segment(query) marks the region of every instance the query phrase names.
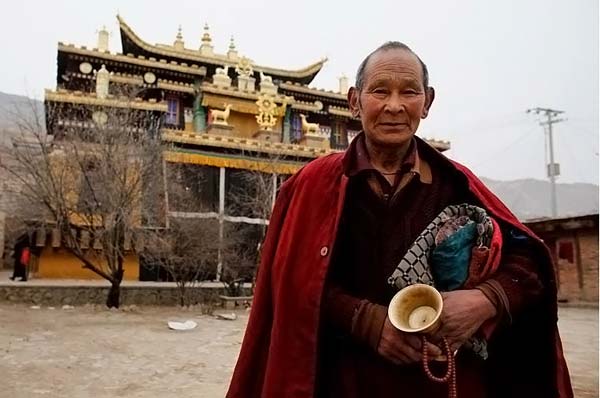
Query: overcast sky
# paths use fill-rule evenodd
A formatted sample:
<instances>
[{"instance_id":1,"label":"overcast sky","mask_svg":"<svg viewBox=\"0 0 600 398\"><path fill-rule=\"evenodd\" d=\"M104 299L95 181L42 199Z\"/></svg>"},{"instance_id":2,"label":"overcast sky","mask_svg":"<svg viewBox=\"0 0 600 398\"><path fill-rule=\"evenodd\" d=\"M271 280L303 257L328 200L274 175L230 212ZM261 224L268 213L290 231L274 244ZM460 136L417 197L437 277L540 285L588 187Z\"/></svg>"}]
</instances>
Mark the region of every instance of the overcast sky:
<instances>
[{"instance_id":1,"label":"overcast sky","mask_svg":"<svg viewBox=\"0 0 600 398\"><path fill-rule=\"evenodd\" d=\"M338 76L344 73L353 80L358 63L372 50L387 40L403 41L414 49L428 65L437 95L429 118L421 124L420 136L452 141L450 156L472 168L478 175L502 180L531 177L545 179L545 156L544 133L535 116L524 113L530 107L547 107L565 111L565 121L554 126L555 160L561 164L560 182L598 182L598 89L599 85L598 0L519 0L405 1L399 0L333 1L189 0L169 1L3 1L0 29L0 48L2 52L0 92L43 97L43 88L55 88L57 41L95 47L97 29L105 24L111 33L111 51L121 51L117 12L145 40L152 43L173 43L178 25L182 26L186 47L198 48L204 23L209 22L216 52L226 53L230 35L234 36L238 51L262 65L294 69L303 67L325 56L330 59L311 85L319 88L336 89Z\"/></svg>"}]
</instances>

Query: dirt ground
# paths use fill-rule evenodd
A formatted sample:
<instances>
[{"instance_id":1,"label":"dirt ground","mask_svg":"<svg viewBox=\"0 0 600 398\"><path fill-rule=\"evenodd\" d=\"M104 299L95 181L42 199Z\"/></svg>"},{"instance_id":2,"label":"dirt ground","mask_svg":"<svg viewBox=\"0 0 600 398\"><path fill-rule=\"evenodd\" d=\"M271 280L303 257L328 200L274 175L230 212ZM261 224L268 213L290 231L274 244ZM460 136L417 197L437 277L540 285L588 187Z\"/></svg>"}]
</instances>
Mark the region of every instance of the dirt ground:
<instances>
[{"instance_id":1,"label":"dirt ground","mask_svg":"<svg viewBox=\"0 0 600 398\"><path fill-rule=\"evenodd\" d=\"M247 318L247 312L239 310L235 321L220 320L206 315L200 315L200 310L186 310L175 308L135 308L113 311L92 307L80 307L68 310L44 308L34 309L27 306L0 304L0 397L62 397L142 397L146 398L171 397L197 397L212 398L223 397L236 359ZM579 398L598 397L598 311L590 309L561 309L561 321L569 363ZM194 330L182 332L167 329L167 320L195 320L199 326Z\"/></svg>"}]
</instances>

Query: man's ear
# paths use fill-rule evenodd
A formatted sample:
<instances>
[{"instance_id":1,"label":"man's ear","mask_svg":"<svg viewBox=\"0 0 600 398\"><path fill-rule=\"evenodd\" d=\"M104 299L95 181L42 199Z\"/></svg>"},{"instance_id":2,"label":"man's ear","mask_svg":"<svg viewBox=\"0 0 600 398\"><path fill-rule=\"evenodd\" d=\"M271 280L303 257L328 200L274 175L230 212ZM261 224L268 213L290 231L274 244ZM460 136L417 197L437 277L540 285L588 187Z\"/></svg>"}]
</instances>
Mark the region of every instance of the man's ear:
<instances>
[{"instance_id":1,"label":"man's ear","mask_svg":"<svg viewBox=\"0 0 600 398\"><path fill-rule=\"evenodd\" d=\"M426 100L421 117L423 119L425 119L428 115L430 109L435 97L435 91L433 87L427 87L426 91L425 92Z\"/></svg>"},{"instance_id":2,"label":"man's ear","mask_svg":"<svg viewBox=\"0 0 600 398\"><path fill-rule=\"evenodd\" d=\"M354 87L350 87L350 88L347 95L348 103L350 111L354 118L355 117L359 117L359 91Z\"/></svg>"}]
</instances>

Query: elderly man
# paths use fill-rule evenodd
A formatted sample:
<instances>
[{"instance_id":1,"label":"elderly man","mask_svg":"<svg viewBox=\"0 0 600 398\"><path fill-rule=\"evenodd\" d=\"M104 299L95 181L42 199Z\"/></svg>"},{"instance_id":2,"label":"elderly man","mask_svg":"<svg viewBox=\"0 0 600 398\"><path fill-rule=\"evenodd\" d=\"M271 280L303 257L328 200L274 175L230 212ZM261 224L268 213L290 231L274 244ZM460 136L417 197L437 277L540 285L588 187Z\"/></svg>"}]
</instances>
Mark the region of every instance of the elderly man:
<instances>
[{"instance_id":1,"label":"elderly man","mask_svg":"<svg viewBox=\"0 0 600 398\"><path fill-rule=\"evenodd\" d=\"M458 349L455 359L459 397L573 397L557 327L556 289L550 256L542 243L466 168L444 157L415 135L421 120L427 117L434 98L434 89L428 85L428 70L420 58L403 43L388 42L371 53L359 67L355 86L348 93L350 111L361 120L363 129L344 154L335 154L315 160L287 181L281 188L265 241L252 310L241 351L228 394L228 398L339 397L446 397L446 387L429 381L422 369L421 337L395 330L387 317L387 306L397 290L387 280L418 236L446 206L467 203L484 208L500 227L503 242L498 270L475 286L445 292L441 327L431 339L434 343L446 338L452 350ZM464 344L486 325L487 356L478 356ZM430 345L431 355L439 354L438 347Z\"/></svg>"}]
</instances>

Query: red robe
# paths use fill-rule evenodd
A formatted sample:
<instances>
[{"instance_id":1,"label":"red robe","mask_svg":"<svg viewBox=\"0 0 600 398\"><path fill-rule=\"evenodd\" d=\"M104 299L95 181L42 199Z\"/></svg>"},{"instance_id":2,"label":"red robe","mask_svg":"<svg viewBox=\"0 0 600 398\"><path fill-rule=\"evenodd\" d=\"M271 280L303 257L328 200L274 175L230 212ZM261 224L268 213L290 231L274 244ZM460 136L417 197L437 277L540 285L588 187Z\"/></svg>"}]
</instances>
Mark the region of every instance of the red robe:
<instances>
[{"instance_id":1,"label":"red robe","mask_svg":"<svg viewBox=\"0 0 600 398\"><path fill-rule=\"evenodd\" d=\"M289 179L281 188L270 222L263 248L252 309L238 360L227 395L228 398L308 398L314 396L317 366L321 299L342 210L348 178L343 173L343 153L337 153L315 160ZM500 200L493 194L465 167L449 160L419 140L419 151L424 150L464 176L470 190L492 216L525 233L535 240L539 254L540 277L545 287L545 293L541 302L512 325L504 338L499 338L495 348L490 348L489 370L492 390L497 386L508 397L573 397L570 381L557 328L557 309L555 276L550 253L542 241L518 221Z\"/></svg>"}]
</instances>

